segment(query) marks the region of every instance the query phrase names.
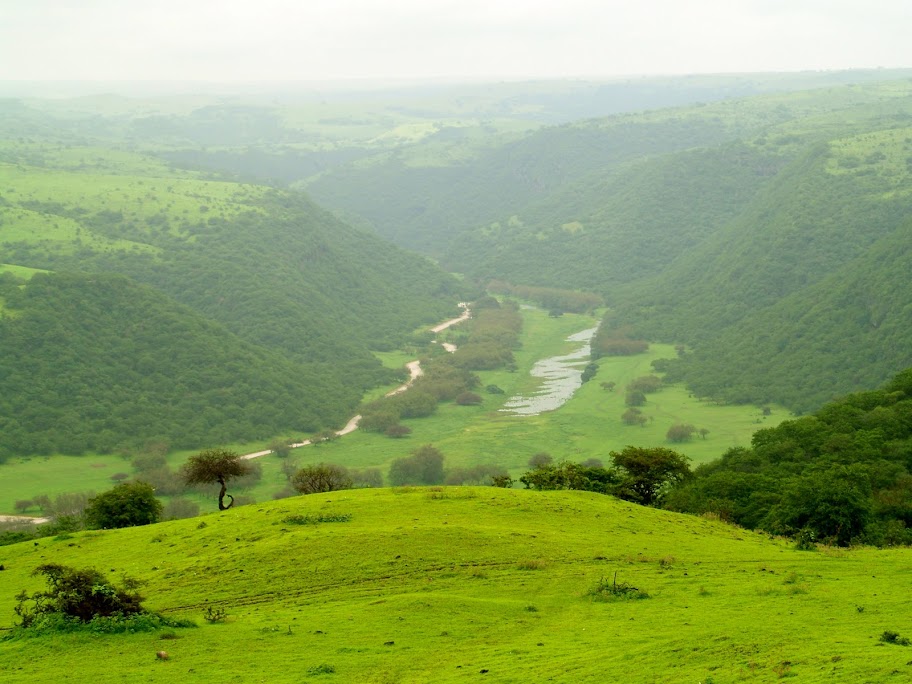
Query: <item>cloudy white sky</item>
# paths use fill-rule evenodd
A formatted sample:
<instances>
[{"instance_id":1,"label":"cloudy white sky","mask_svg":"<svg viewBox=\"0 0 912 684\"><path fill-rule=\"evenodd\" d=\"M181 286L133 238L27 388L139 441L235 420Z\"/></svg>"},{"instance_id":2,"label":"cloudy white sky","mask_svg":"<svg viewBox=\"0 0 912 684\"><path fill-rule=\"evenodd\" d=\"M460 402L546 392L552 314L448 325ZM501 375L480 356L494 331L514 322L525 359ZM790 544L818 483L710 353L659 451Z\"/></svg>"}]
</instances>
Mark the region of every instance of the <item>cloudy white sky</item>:
<instances>
[{"instance_id":1,"label":"cloudy white sky","mask_svg":"<svg viewBox=\"0 0 912 684\"><path fill-rule=\"evenodd\" d=\"M0 80L112 80L303 81L349 79L517 79L533 77L591 77L621 75L894 67L912 67L912 0L396 0L0 0Z\"/></svg>"}]
</instances>

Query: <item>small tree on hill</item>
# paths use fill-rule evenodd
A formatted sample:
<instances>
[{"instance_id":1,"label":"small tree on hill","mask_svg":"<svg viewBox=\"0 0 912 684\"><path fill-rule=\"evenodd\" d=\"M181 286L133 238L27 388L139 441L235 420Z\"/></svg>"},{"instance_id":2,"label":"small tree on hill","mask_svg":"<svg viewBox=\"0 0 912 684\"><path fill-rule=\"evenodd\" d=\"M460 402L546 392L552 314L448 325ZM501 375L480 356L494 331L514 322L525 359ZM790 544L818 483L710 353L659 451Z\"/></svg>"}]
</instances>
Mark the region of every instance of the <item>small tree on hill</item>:
<instances>
[{"instance_id":1,"label":"small tree on hill","mask_svg":"<svg viewBox=\"0 0 912 684\"><path fill-rule=\"evenodd\" d=\"M646 505L654 505L658 503L668 487L689 477L690 473L687 457L670 449L660 447L648 448L627 446L623 451L610 453L614 466L622 471L623 477L617 492L618 497Z\"/></svg>"},{"instance_id":2,"label":"small tree on hill","mask_svg":"<svg viewBox=\"0 0 912 684\"><path fill-rule=\"evenodd\" d=\"M90 499L85 512L87 526L91 528L110 529L144 525L157 522L161 517L163 508L161 503L155 496L155 492L152 486L143 482L121 483L112 489Z\"/></svg>"},{"instance_id":3,"label":"small tree on hill","mask_svg":"<svg viewBox=\"0 0 912 684\"><path fill-rule=\"evenodd\" d=\"M228 505L224 505L228 481L244 476L250 471L249 465L235 452L222 449L209 449L192 456L184 466L182 473L184 480L188 485L199 484L207 484L215 482L221 485L218 497L219 510L227 510L234 504L234 496L226 495L232 500Z\"/></svg>"}]
</instances>

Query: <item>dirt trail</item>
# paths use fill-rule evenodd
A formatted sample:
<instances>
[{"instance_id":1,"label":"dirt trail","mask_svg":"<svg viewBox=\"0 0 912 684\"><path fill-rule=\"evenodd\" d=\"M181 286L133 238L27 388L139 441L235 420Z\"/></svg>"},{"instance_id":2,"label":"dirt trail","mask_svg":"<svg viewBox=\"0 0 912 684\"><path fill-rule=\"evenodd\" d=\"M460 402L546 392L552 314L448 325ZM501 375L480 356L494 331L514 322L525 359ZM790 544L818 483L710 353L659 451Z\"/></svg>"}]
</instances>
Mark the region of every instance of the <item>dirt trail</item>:
<instances>
[{"instance_id":1,"label":"dirt trail","mask_svg":"<svg viewBox=\"0 0 912 684\"><path fill-rule=\"evenodd\" d=\"M402 393L409 389L412 385L423 373L419 360L415 360L405 364L410 374L407 382L385 394L386 397L394 396ZM467 303L459 303L460 307L464 309L463 313L458 317L449 320L430 328L430 332L439 333L470 318L471 314ZM362 416L360 414L352 417L344 427L334 434L339 437L352 433L358 428ZM272 453L271 450L265 450L244 455L240 458L248 460L262 457ZM312 445L311 439L289 445L292 449ZM441 344L448 353L454 353L458 347L450 343L445 342Z\"/></svg>"},{"instance_id":2,"label":"dirt trail","mask_svg":"<svg viewBox=\"0 0 912 684\"><path fill-rule=\"evenodd\" d=\"M387 398L405 392L423 373L419 360L415 360L408 363L406 367L409 371L409 378L407 382L387 393ZM430 329L433 333L439 333L469 318L471 314L467 304L461 302L459 306L464 309L463 314L457 318L446 321ZM0 515L0 522L43 524L51 521L48 517L39 517ZM362 415L354 415L343 428L335 433L339 437L352 433L357 429L361 419ZM245 460L251 460L271 454L272 450L263 450L240 456ZM292 449L312 445L311 439L289 445ZM441 344L445 350L451 353L456 352L456 346L445 342Z\"/></svg>"}]
</instances>

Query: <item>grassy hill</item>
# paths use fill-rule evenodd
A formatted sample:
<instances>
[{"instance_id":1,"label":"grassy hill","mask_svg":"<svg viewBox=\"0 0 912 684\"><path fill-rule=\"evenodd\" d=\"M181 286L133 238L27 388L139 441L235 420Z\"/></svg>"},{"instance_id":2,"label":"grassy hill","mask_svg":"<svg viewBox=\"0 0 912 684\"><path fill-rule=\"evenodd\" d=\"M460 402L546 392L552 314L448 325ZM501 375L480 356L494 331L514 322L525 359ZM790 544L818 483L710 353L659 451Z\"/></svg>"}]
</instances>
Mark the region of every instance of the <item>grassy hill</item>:
<instances>
[{"instance_id":1,"label":"grassy hill","mask_svg":"<svg viewBox=\"0 0 912 684\"><path fill-rule=\"evenodd\" d=\"M799 681L909 681L909 649L879 641L884 631L912 634L903 579L909 553L869 549L798 551L783 542L706 519L642 508L592 493L511 491L486 488L398 489L362 490L295 498L196 519L116 531L82 533L3 547L0 593L0 626L11 627L15 593L41 586L29 573L42 562L95 567L115 578L122 572L143 580L149 608L196 620L198 628L172 630L172 640L155 633L116 635L63 634L0 640L0 674L10 684L78 677L92 681L207 682L215 678L248 681L456 682L482 679L500 682L694 682L775 681L796 676ZM650 595L642 600L595 600L590 591L615 576ZM349 521L302 525L291 522L295 516L351 516ZM208 607L228 613L224 624L208 624L201 618ZM158 649L169 652L169 661L155 660Z\"/></svg>"}]
</instances>

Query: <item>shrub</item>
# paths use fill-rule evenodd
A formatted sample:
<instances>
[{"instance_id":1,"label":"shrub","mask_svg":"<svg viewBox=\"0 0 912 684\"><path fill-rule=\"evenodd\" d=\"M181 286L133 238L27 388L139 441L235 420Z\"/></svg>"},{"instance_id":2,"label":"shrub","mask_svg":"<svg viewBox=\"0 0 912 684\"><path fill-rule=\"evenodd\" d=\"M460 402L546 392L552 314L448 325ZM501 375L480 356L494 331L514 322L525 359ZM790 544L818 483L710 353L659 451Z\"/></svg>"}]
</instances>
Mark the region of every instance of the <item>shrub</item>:
<instances>
[{"instance_id":1,"label":"shrub","mask_svg":"<svg viewBox=\"0 0 912 684\"><path fill-rule=\"evenodd\" d=\"M126 617L145 612L141 604L143 597L137 592L138 583L133 580L125 579L123 588L119 588L112 584L99 571L92 569L80 570L56 564L44 564L34 570L32 575L44 575L48 589L28 595L23 591L16 597L18 602L14 610L20 621L19 626L27 628L39 625L44 619L51 618L58 621L76 620L85 624L97 617L109 617L115 615Z\"/></svg>"},{"instance_id":2,"label":"shrub","mask_svg":"<svg viewBox=\"0 0 912 684\"><path fill-rule=\"evenodd\" d=\"M648 421L647 417L643 415L641 410L631 406L621 417L623 422L628 425L645 425Z\"/></svg>"},{"instance_id":3,"label":"shrub","mask_svg":"<svg viewBox=\"0 0 912 684\"><path fill-rule=\"evenodd\" d=\"M169 500L164 506L162 514L162 519L167 520L184 519L198 516L200 511L200 507L197 503L185 498L176 497Z\"/></svg>"},{"instance_id":4,"label":"shrub","mask_svg":"<svg viewBox=\"0 0 912 684\"><path fill-rule=\"evenodd\" d=\"M491 385L486 386L485 391L490 394L504 394L504 390L498 386L493 384L489 384Z\"/></svg>"},{"instance_id":5,"label":"shrub","mask_svg":"<svg viewBox=\"0 0 912 684\"><path fill-rule=\"evenodd\" d=\"M679 443L689 441L692 437L696 430L695 426L688 424L673 424L668 430L666 434L667 439L672 442Z\"/></svg>"},{"instance_id":6,"label":"shrub","mask_svg":"<svg viewBox=\"0 0 912 684\"><path fill-rule=\"evenodd\" d=\"M443 467L444 455L429 443L413 451L411 456L397 459L392 462L389 473L389 480L392 485L399 486L408 484L427 485L442 484L444 480L444 471Z\"/></svg>"},{"instance_id":7,"label":"shrub","mask_svg":"<svg viewBox=\"0 0 912 684\"><path fill-rule=\"evenodd\" d=\"M320 464L302 467L293 477L291 483L295 490L303 494L310 494L348 489L352 488L352 480L348 472L344 467L332 464Z\"/></svg>"},{"instance_id":8,"label":"shrub","mask_svg":"<svg viewBox=\"0 0 912 684\"><path fill-rule=\"evenodd\" d=\"M646 402L646 396L642 391L636 390L628 390L625 397L625 404L629 406L643 406Z\"/></svg>"},{"instance_id":9,"label":"shrub","mask_svg":"<svg viewBox=\"0 0 912 684\"><path fill-rule=\"evenodd\" d=\"M529 467L535 469L544 467L553 464L553 458L547 452L538 452L531 457L527 463Z\"/></svg>"},{"instance_id":10,"label":"shrub","mask_svg":"<svg viewBox=\"0 0 912 684\"><path fill-rule=\"evenodd\" d=\"M512 488L515 482L513 478L508 474L504 474L500 475L495 475L491 477L491 485L495 487L504 488Z\"/></svg>"},{"instance_id":11,"label":"shrub","mask_svg":"<svg viewBox=\"0 0 912 684\"><path fill-rule=\"evenodd\" d=\"M910 646L910 641L908 638L902 637L896 632L887 630L883 632L879 639L881 642L891 644L903 646Z\"/></svg>"},{"instance_id":12,"label":"shrub","mask_svg":"<svg viewBox=\"0 0 912 684\"><path fill-rule=\"evenodd\" d=\"M403 438L412 433L412 429L404 425L398 424L390 426L384 431L386 435L392 438Z\"/></svg>"},{"instance_id":13,"label":"shrub","mask_svg":"<svg viewBox=\"0 0 912 684\"><path fill-rule=\"evenodd\" d=\"M617 572L614 577L610 582L607 578L603 578L587 593L596 601L631 600L646 599L650 597L648 593L625 582L617 584Z\"/></svg>"},{"instance_id":14,"label":"shrub","mask_svg":"<svg viewBox=\"0 0 912 684\"><path fill-rule=\"evenodd\" d=\"M161 517L163 508L161 503L155 496L155 491L149 484L142 482L120 483L112 489L89 500L85 513L87 524L90 528L103 529L113 529L156 523Z\"/></svg>"},{"instance_id":15,"label":"shrub","mask_svg":"<svg viewBox=\"0 0 912 684\"><path fill-rule=\"evenodd\" d=\"M456 398L456 403L462 406L479 405L484 401L481 396L472 392L461 392Z\"/></svg>"},{"instance_id":16,"label":"shrub","mask_svg":"<svg viewBox=\"0 0 912 684\"><path fill-rule=\"evenodd\" d=\"M362 469L352 469L348 472L352 480L352 484L353 488L381 488L384 486L382 473L379 468L366 468Z\"/></svg>"},{"instance_id":17,"label":"shrub","mask_svg":"<svg viewBox=\"0 0 912 684\"><path fill-rule=\"evenodd\" d=\"M509 476L503 467L490 464L480 464L480 465L464 468L455 468L448 471L445 479L444 484L449 485L490 485L495 477L501 478Z\"/></svg>"},{"instance_id":18,"label":"shrub","mask_svg":"<svg viewBox=\"0 0 912 684\"><path fill-rule=\"evenodd\" d=\"M645 393L651 393L659 391L662 387L663 383L662 379L654 375L649 375L636 378L627 385L627 389L633 391L639 391Z\"/></svg>"}]
</instances>

